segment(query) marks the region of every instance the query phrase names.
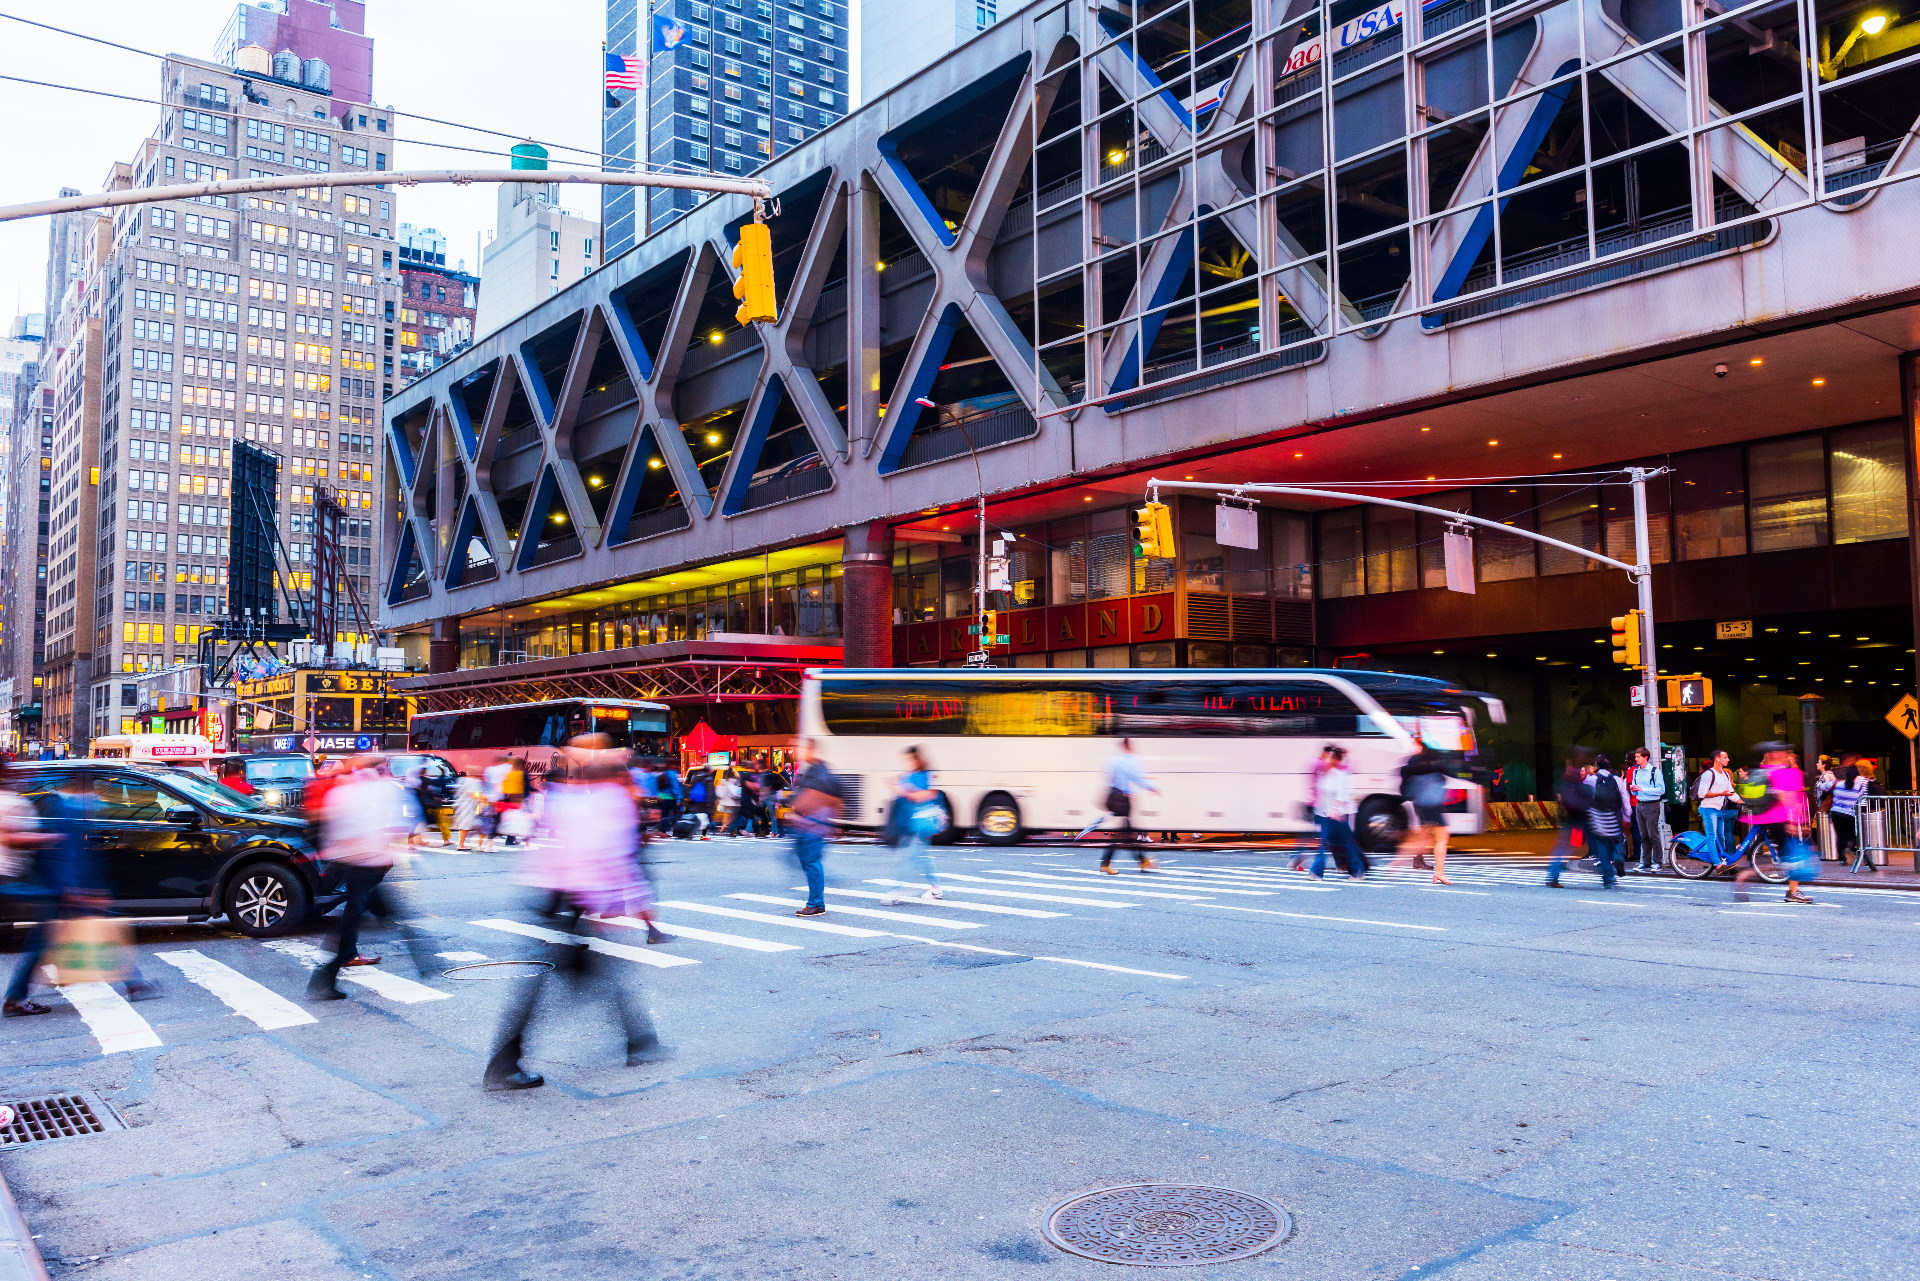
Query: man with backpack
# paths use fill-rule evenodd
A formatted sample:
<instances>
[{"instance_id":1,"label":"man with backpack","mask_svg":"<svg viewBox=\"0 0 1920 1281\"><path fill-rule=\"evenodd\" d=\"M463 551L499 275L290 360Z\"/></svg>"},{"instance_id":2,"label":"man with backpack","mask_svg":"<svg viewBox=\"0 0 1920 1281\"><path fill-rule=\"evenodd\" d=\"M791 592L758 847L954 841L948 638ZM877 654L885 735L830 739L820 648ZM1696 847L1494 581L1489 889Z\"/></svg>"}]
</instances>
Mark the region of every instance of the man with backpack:
<instances>
[{"instance_id":1,"label":"man with backpack","mask_svg":"<svg viewBox=\"0 0 1920 1281\"><path fill-rule=\"evenodd\" d=\"M1617 874L1624 874L1626 863L1624 848L1624 822L1628 807L1625 786L1611 771L1609 758L1601 753L1594 760L1585 780L1592 797L1587 819L1588 840L1605 886L1612 887Z\"/></svg>"}]
</instances>

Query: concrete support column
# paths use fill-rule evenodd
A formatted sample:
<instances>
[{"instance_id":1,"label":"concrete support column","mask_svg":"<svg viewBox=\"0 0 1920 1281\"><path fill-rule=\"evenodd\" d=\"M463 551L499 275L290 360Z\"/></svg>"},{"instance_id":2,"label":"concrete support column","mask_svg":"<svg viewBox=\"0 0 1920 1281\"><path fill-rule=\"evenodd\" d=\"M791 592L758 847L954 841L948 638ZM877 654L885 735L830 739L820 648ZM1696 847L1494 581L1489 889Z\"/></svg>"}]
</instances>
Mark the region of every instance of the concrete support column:
<instances>
[{"instance_id":1,"label":"concrete support column","mask_svg":"<svg viewBox=\"0 0 1920 1281\"><path fill-rule=\"evenodd\" d=\"M428 673L444 673L458 670L460 657L459 620L458 615L434 619L429 639L428 656Z\"/></svg>"},{"instance_id":2,"label":"concrete support column","mask_svg":"<svg viewBox=\"0 0 1920 1281\"><path fill-rule=\"evenodd\" d=\"M881 521L844 529L843 572L843 664L848 667L893 667L892 572L892 528Z\"/></svg>"}]
</instances>

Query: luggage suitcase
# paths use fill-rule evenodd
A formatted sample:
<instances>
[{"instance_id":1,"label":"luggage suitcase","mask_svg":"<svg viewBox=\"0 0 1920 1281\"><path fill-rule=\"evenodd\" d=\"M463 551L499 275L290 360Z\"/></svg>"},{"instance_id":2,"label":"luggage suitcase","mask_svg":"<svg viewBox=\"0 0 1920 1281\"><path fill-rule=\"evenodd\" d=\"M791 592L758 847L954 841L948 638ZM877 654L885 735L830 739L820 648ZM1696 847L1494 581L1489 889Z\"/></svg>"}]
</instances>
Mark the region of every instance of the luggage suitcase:
<instances>
[{"instance_id":1,"label":"luggage suitcase","mask_svg":"<svg viewBox=\"0 0 1920 1281\"><path fill-rule=\"evenodd\" d=\"M679 818L674 824L672 830L673 837L677 839L691 839L697 833L699 826L698 818L690 815Z\"/></svg>"}]
</instances>

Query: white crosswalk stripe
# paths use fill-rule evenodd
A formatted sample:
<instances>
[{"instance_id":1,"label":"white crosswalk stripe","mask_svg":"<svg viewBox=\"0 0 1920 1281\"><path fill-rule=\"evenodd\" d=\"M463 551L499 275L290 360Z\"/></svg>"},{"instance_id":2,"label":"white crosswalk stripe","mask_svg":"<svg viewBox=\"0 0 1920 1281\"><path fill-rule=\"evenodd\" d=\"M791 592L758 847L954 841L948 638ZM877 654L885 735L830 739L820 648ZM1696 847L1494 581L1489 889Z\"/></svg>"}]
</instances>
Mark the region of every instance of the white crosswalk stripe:
<instances>
[{"instance_id":1,"label":"white crosswalk stripe","mask_svg":"<svg viewBox=\"0 0 1920 1281\"><path fill-rule=\"evenodd\" d=\"M78 1013L99 1045L102 1056L161 1046L162 1042L152 1028L110 984L103 982L55 985ZM53 967L42 968L49 981L53 979Z\"/></svg>"},{"instance_id":2,"label":"white crosswalk stripe","mask_svg":"<svg viewBox=\"0 0 1920 1281\"><path fill-rule=\"evenodd\" d=\"M801 950L796 944L769 941L678 924L656 921L657 927L675 938L706 942L748 950L768 953ZM644 931L649 927L645 920L623 916L619 917L595 917L589 918L606 924Z\"/></svg>"},{"instance_id":3,"label":"white crosswalk stripe","mask_svg":"<svg viewBox=\"0 0 1920 1281\"><path fill-rule=\"evenodd\" d=\"M590 936L580 936L506 919L482 919L468 922L472 925L554 943L588 946L595 953L612 956L657 968L669 968L701 964L697 959L648 951L640 948Z\"/></svg>"},{"instance_id":4,"label":"white crosswalk stripe","mask_svg":"<svg viewBox=\"0 0 1920 1281\"><path fill-rule=\"evenodd\" d=\"M1130 889L1103 872L1083 870L1075 877L1023 871L992 869L1004 878L1017 878L1017 883L1066 886L1075 890L1172 899L1195 900L1217 894L1270 897L1271 891L1213 887L1210 883L1204 886L1206 894L1190 894L1172 893L1167 890L1202 889L1202 885L1183 880L1160 881L1156 872L1154 881L1168 888L1157 891ZM1138 885L1146 882L1129 880L1126 885Z\"/></svg>"},{"instance_id":5,"label":"white crosswalk stripe","mask_svg":"<svg viewBox=\"0 0 1920 1281\"><path fill-rule=\"evenodd\" d=\"M438 991L421 983L370 966L344 967L338 976L342 979L370 989L379 995L398 1002L412 1004L449 999L449 994ZM293 939L266 940L267 947L313 970L330 960L328 953L312 943Z\"/></svg>"},{"instance_id":6,"label":"white crosswalk stripe","mask_svg":"<svg viewBox=\"0 0 1920 1281\"><path fill-rule=\"evenodd\" d=\"M971 911L989 914L1018 916L1038 919L1049 918L1070 918L1070 914L995 904L968 903L950 899L942 901L941 906L946 909ZM879 892L828 886L826 894L872 900L881 900L897 897ZM794 886L793 890L805 890L805 886Z\"/></svg>"},{"instance_id":7,"label":"white crosswalk stripe","mask_svg":"<svg viewBox=\"0 0 1920 1281\"><path fill-rule=\"evenodd\" d=\"M1009 890L990 889L967 885L950 885L943 881L942 890L1019 900L1048 902L1068 905L1114 909L1137 907L1137 903L1082 899ZM900 887L922 892L929 888L926 883L907 882L883 878L867 878L864 883Z\"/></svg>"},{"instance_id":8,"label":"white crosswalk stripe","mask_svg":"<svg viewBox=\"0 0 1920 1281\"><path fill-rule=\"evenodd\" d=\"M250 977L195 950L156 952L157 958L179 969L188 980L219 998L235 1015L249 1019L264 1031L317 1022L314 1016Z\"/></svg>"},{"instance_id":9,"label":"white crosswalk stripe","mask_svg":"<svg viewBox=\"0 0 1920 1281\"><path fill-rule=\"evenodd\" d=\"M840 905L834 911L862 917L893 921L916 925L932 925L953 929L976 929L985 928L977 922L961 921L934 916L914 915ZM748 893L734 893L727 896L732 899L799 908L805 905L805 899L791 899Z\"/></svg>"},{"instance_id":10,"label":"white crosswalk stripe","mask_svg":"<svg viewBox=\"0 0 1920 1281\"><path fill-rule=\"evenodd\" d=\"M680 911L692 911L786 927L853 937L873 938L886 936L886 932L832 924L815 920L794 918L676 900L661 902L662 907Z\"/></svg>"}]
</instances>

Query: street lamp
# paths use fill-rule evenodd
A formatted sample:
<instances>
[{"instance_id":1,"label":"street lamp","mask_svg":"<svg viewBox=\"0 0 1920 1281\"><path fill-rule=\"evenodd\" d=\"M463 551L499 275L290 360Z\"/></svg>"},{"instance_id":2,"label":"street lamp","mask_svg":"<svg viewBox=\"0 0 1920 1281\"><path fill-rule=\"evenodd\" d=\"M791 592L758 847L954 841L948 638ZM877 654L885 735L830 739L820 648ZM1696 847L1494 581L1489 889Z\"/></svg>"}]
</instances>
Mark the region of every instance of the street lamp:
<instances>
[{"instance_id":1,"label":"street lamp","mask_svg":"<svg viewBox=\"0 0 1920 1281\"><path fill-rule=\"evenodd\" d=\"M1878 36L1887 26L1889 19L1885 14L1876 13L1866 17L1849 34L1837 52L1819 67L1821 79L1830 80L1835 79L1839 68L1858 39L1863 35L1870 37Z\"/></svg>"}]
</instances>

